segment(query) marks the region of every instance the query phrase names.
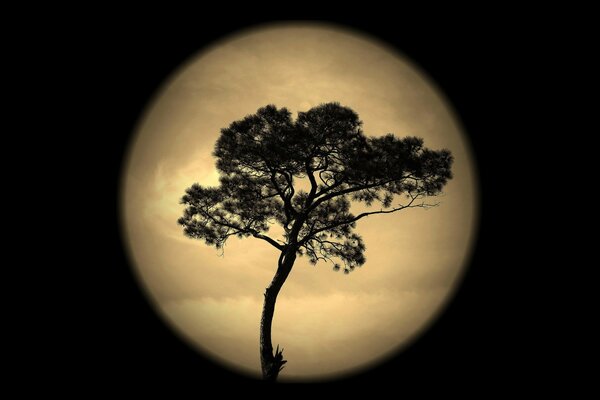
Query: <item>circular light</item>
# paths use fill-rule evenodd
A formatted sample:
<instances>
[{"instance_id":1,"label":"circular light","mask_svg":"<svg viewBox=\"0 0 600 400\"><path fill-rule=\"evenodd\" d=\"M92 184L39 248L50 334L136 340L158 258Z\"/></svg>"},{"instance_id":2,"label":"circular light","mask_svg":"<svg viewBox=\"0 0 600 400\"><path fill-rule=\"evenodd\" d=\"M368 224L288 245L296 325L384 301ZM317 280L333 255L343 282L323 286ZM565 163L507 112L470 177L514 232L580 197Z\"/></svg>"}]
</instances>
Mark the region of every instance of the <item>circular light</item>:
<instances>
[{"instance_id":1,"label":"circular light","mask_svg":"<svg viewBox=\"0 0 600 400\"><path fill-rule=\"evenodd\" d=\"M407 58L373 37L337 26L311 23L287 23L262 26L231 35L199 53L173 73L147 108L130 147L122 181L122 221L130 257L141 282L163 320L200 352L239 372L260 378L259 329L264 289L271 281L277 265L277 251L267 243L250 238L229 240L222 254L204 243L186 238L177 222L184 208L179 202L186 188L197 182L204 186L218 185L218 174L212 153L221 129L268 104L287 108L295 114L320 104L335 101L358 112L366 136L380 136L392 131L397 137L421 136L429 149L448 148L454 156L453 177L446 186L437 206L428 210L409 209L390 215L371 216L358 222L356 230L366 242L366 264L349 275L335 273L327 263L311 266L305 258L298 259L278 298L273 326L273 344L283 345L288 362L279 380L319 380L339 377L371 367L409 345L433 320L452 295L468 262L478 215L478 191L472 153L451 106L430 79Z\"/></svg>"}]
</instances>

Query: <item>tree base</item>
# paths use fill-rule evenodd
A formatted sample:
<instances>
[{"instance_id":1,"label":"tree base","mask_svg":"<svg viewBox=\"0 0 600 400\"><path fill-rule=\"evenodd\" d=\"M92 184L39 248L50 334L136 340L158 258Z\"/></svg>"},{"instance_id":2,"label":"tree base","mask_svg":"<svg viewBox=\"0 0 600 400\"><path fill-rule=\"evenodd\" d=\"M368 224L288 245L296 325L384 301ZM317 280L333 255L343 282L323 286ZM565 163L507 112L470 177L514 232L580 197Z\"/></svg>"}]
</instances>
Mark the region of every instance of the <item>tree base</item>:
<instances>
[{"instance_id":1,"label":"tree base","mask_svg":"<svg viewBox=\"0 0 600 400\"><path fill-rule=\"evenodd\" d=\"M268 360L262 359L262 365L263 379L266 381L276 381L278 377L279 373L284 367L284 365L288 361L283 359L283 349L279 350L279 345L276 350L275 355L270 355Z\"/></svg>"}]
</instances>

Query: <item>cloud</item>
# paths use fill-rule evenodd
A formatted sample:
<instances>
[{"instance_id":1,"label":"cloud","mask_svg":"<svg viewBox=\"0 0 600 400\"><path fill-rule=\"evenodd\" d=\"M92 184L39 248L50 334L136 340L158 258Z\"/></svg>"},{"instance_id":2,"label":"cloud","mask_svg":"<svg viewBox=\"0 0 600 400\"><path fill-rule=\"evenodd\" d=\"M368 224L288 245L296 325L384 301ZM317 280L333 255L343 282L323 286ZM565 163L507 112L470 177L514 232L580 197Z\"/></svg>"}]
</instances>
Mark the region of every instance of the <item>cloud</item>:
<instances>
[{"instance_id":1,"label":"cloud","mask_svg":"<svg viewBox=\"0 0 600 400\"><path fill-rule=\"evenodd\" d=\"M291 297L282 296L278 299L273 327L273 345L279 344L285 348L284 354L289 361L285 376L289 378L321 378L325 375L342 373L365 366L409 342L415 333L421 330L443 299L444 291L437 290L424 292L406 291L359 294L336 292L320 296ZM247 373L260 374L258 346L259 333L258 328L262 307L262 298L242 296L238 297L189 299L162 303L158 306L180 333L202 349L205 353Z\"/></svg>"}]
</instances>

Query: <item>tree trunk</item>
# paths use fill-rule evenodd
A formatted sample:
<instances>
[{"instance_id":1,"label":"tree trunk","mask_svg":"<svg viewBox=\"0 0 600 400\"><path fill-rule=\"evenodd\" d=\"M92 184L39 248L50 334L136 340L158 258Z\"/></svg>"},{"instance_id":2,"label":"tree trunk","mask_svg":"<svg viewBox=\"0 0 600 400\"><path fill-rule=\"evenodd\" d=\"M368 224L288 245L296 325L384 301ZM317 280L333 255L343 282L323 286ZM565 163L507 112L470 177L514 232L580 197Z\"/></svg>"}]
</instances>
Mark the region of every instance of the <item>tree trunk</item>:
<instances>
[{"instance_id":1,"label":"tree trunk","mask_svg":"<svg viewBox=\"0 0 600 400\"><path fill-rule=\"evenodd\" d=\"M279 351L279 344L274 355L273 350L271 335L272 322L274 313L276 300L279 292L290 272L296 258L296 253L294 249L290 249L283 253L279 261L277 271L270 285L266 288L264 296L265 297L261 320L260 335L260 348L261 364L263 379L267 381L276 381L279 373L287 361L283 359L283 348Z\"/></svg>"}]
</instances>

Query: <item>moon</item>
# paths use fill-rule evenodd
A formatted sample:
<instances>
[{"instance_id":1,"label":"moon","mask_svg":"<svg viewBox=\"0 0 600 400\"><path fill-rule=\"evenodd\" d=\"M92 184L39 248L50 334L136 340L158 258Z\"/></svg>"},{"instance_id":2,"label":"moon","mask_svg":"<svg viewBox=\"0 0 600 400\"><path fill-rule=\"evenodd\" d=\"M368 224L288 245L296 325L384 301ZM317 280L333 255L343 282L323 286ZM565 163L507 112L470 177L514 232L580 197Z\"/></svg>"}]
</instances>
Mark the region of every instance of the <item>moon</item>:
<instances>
[{"instance_id":1,"label":"moon","mask_svg":"<svg viewBox=\"0 0 600 400\"><path fill-rule=\"evenodd\" d=\"M132 267L155 309L173 331L198 352L241 374L260 378L259 328L264 289L271 281L277 265L276 249L252 238L230 240L222 253L200 242L185 238L177 221L184 208L178 201L191 184L218 185L218 176L212 151L221 129L268 104L287 108L294 114L333 100L358 112L367 136L379 136L390 132L400 137L415 136L424 138L425 146L434 149L448 148L454 155L453 178L446 186L437 206L427 210L410 209L389 215L374 216L358 222L356 229L366 243L366 264L348 275L332 271L328 264L310 265L304 257L298 259L278 298L273 326L273 344L283 345L288 363L278 379L294 381L324 380L356 374L401 352L429 327L455 292L470 256L478 215L478 189L473 153L452 106L424 71L397 50L366 34L335 25L308 23L286 23L260 26L233 34L204 49L174 71L149 103L133 135L122 176L121 205L122 225Z\"/></svg>"}]
</instances>

